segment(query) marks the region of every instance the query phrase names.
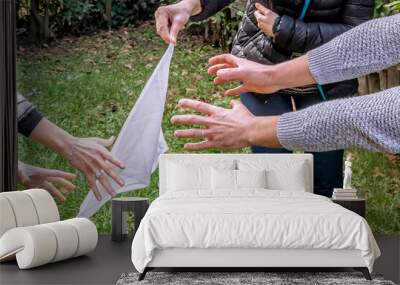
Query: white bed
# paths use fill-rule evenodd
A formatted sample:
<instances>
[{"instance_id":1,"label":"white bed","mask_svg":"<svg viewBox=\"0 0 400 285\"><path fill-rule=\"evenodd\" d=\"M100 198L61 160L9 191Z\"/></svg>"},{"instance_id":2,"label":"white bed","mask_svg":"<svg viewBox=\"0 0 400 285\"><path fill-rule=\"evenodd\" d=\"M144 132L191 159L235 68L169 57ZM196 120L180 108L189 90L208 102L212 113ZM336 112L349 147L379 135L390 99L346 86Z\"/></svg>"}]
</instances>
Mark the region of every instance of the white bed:
<instances>
[{"instance_id":1,"label":"white bed","mask_svg":"<svg viewBox=\"0 0 400 285\"><path fill-rule=\"evenodd\" d=\"M259 155L221 154L166 154L160 158L160 197L153 202L141 223L132 243L132 262L143 278L148 269L156 267L296 267L352 267L365 269L364 274L369 277L374 261L381 254L367 223L362 217L332 202L327 198L312 194L313 168L312 155L304 154L265 154Z\"/></svg>"}]
</instances>

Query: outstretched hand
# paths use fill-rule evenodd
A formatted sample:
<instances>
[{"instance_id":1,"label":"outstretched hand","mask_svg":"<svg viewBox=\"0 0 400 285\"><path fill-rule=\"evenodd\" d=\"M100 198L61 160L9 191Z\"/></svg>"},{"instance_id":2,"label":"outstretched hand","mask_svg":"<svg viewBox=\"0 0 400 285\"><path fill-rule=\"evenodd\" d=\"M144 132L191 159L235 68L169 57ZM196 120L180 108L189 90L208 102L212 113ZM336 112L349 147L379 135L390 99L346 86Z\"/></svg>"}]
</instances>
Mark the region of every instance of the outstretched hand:
<instances>
[{"instance_id":1,"label":"outstretched hand","mask_svg":"<svg viewBox=\"0 0 400 285\"><path fill-rule=\"evenodd\" d=\"M116 195L115 191L108 180L108 176L112 178L116 183L122 187L124 183L123 179L115 172L116 168L124 169L125 166L122 161L118 160L111 154L107 148L111 147L114 142L114 136L108 139L94 138L74 138L68 143L67 148L63 151L63 155L73 167L82 172L85 176L87 181L97 200L101 200L101 195L95 181L98 180L108 194L112 196Z\"/></svg>"},{"instance_id":2,"label":"outstretched hand","mask_svg":"<svg viewBox=\"0 0 400 285\"><path fill-rule=\"evenodd\" d=\"M211 66L208 70L208 74L215 74L214 84L221 84L236 81L240 81L242 85L226 91L226 95L233 96L239 95L246 92L253 92L266 94L275 92L281 88L280 86L276 85L273 79L275 67L261 64L229 54L224 54L216 56L209 59L209 63Z\"/></svg>"},{"instance_id":3,"label":"outstretched hand","mask_svg":"<svg viewBox=\"0 0 400 285\"><path fill-rule=\"evenodd\" d=\"M32 166L19 161L18 164L18 180L24 187L28 188L41 188L46 190L59 201L64 202L67 195L75 189L75 185L71 182L76 178L75 174L70 173L58 170L48 169Z\"/></svg>"},{"instance_id":4,"label":"outstretched hand","mask_svg":"<svg viewBox=\"0 0 400 285\"><path fill-rule=\"evenodd\" d=\"M265 117L262 119L256 117L239 101L235 100L231 101L232 109L227 109L209 104L200 101L188 99L181 99L178 104L178 107L191 110L205 114L205 116L197 115L176 115L171 118L172 124L189 125L199 125L203 128L195 128L175 131L175 136L179 138L203 138L207 140L196 143L187 143L184 147L189 150L201 150L211 148L236 149L252 145L262 138L264 142L271 146L278 146L279 144L276 135L276 117ZM265 130L260 130L259 127L265 127Z\"/></svg>"}]
</instances>

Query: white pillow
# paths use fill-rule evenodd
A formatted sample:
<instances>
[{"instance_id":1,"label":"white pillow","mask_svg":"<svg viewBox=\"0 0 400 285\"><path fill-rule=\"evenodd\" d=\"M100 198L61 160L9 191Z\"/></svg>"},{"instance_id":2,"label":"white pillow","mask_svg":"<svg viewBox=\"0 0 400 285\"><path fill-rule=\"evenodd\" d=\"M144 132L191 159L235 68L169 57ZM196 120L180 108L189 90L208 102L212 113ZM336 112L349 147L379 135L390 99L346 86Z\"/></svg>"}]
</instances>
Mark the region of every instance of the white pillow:
<instances>
[{"instance_id":1,"label":"white pillow","mask_svg":"<svg viewBox=\"0 0 400 285\"><path fill-rule=\"evenodd\" d=\"M168 164L168 171L169 175L167 179L168 185L168 189L172 191L184 191L198 189L208 189L211 187L210 180L210 167L202 167L191 165L187 165L172 163Z\"/></svg>"},{"instance_id":2,"label":"white pillow","mask_svg":"<svg viewBox=\"0 0 400 285\"><path fill-rule=\"evenodd\" d=\"M267 188L267 172L264 168L263 170L236 170L236 177L237 187L238 189L247 188Z\"/></svg>"},{"instance_id":3,"label":"white pillow","mask_svg":"<svg viewBox=\"0 0 400 285\"><path fill-rule=\"evenodd\" d=\"M311 182L308 178L309 176L309 171L308 166L305 161L291 160L281 160L271 161L255 159L250 161L238 161L238 170L245 170L266 169L266 176L267 186L266 188L274 190L302 191L304 192L308 190Z\"/></svg>"},{"instance_id":4,"label":"white pillow","mask_svg":"<svg viewBox=\"0 0 400 285\"><path fill-rule=\"evenodd\" d=\"M266 171L264 170L235 170L217 169L213 168L211 172L212 189L215 191L230 191L239 190L245 188L247 189L252 188L267 188Z\"/></svg>"},{"instance_id":5,"label":"white pillow","mask_svg":"<svg viewBox=\"0 0 400 285\"><path fill-rule=\"evenodd\" d=\"M232 160L228 161L222 160L209 165L202 163L197 162L193 163L186 161L180 161L168 162L167 167L167 191L179 191L202 190L212 190L211 179L211 169L218 169L231 170L235 169L236 161Z\"/></svg>"},{"instance_id":6,"label":"white pillow","mask_svg":"<svg viewBox=\"0 0 400 285\"><path fill-rule=\"evenodd\" d=\"M220 169L212 168L211 172L212 190L216 191L221 190L225 190L229 191L236 190L236 184L237 186L236 179L236 170L224 169Z\"/></svg>"}]
</instances>

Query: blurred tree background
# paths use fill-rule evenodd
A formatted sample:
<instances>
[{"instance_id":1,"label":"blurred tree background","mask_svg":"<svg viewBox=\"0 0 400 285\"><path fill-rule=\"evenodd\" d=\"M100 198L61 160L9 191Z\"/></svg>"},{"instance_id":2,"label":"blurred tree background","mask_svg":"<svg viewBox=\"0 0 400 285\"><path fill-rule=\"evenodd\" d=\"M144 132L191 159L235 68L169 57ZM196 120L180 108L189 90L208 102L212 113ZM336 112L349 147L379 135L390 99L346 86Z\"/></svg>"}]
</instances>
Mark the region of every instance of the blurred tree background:
<instances>
[{"instance_id":1,"label":"blurred tree background","mask_svg":"<svg viewBox=\"0 0 400 285\"><path fill-rule=\"evenodd\" d=\"M105 137L116 135L166 46L155 33L153 14L159 5L168 4L170 0L17 0L17 21L18 55L17 70L19 91L36 104L39 110L58 125L77 136L94 136ZM177 140L173 135L175 128L169 121L170 117L178 112L175 107L178 100L185 97L194 98L222 106L228 106L230 99L223 95L223 88L212 85L212 77L206 73L208 58L216 54L229 51L243 15L243 11L246 0L239 0L210 18L198 23L190 23L185 31L181 34L171 67L170 83L163 127L171 152L184 152L182 140ZM353 158L354 185L359 191L359 195L367 197L367 218L373 230L380 232L400 232L400 156L356 150L349 150ZM20 136L19 141L19 155L21 160L41 167L54 168L74 172L67 162L52 152ZM399 67L395 67L360 79L360 95L371 93L400 84ZM60 208L62 218L71 218L77 214L79 206L89 189L83 177L79 175L76 181L77 189ZM380 17L400 12L400 1L376 0L375 16ZM92 218L101 233L110 232L110 202ZM158 172L153 175L150 187L123 195L150 197L153 201L158 195ZM240 152L249 152L248 148Z\"/></svg>"},{"instance_id":2,"label":"blurred tree background","mask_svg":"<svg viewBox=\"0 0 400 285\"><path fill-rule=\"evenodd\" d=\"M38 44L47 43L55 37L61 37L65 35L76 35L89 34L102 29L106 29L117 28L123 26L135 25L152 17L154 11L159 5L167 3L169 1L145 0L17 0L17 20L18 32L20 36L25 36L29 42Z\"/></svg>"}]
</instances>

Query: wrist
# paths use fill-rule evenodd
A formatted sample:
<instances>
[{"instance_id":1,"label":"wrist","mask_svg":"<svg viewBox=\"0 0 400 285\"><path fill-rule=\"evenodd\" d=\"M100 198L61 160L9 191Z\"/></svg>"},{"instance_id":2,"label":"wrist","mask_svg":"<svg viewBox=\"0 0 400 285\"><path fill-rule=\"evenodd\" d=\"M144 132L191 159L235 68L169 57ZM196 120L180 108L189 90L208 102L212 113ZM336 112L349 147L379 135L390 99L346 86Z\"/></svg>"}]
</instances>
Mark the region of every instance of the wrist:
<instances>
[{"instance_id":1,"label":"wrist","mask_svg":"<svg viewBox=\"0 0 400 285\"><path fill-rule=\"evenodd\" d=\"M76 140L77 139L73 136L65 132L66 133L62 134L55 139L55 146L56 144L55 151L58 153L63 157L68 160L71 157L72 153L73 146Z\"/></svg>"},{"instance_id":2,"label":"wrist","mask_svg":"<svg viewBox=\"0 0 400 285\"><path fill-rule=\"evenodd\" d=\"M292 60L288 61L275 65L271 69L271 78L275 85L279 86L280 89L290 88L308 85L316 83L309 69L308 60L307 54L299 57Z\"/></svg>"},{"instance_id":3,"label":"wrist","mask_svg":"<svg viewBox=\"0 0 400 285\"><path fill-rule=\"evenodd\" d=\"M245 134L245 138L246 144L250 146L252 145L256 145L257 143L257 129L259 125L259 117L254 116L250 121L246 129Z\"/></svg>"},{"instance_id":4,"label":"wrist","mask_svg":"<svg viewBox=\"0 0 400 285\"><path fill-rule=\"evenodd\" d=\"M184 0L180 2L182 4L184 8L190 16L193 16L201 13L202 9L200 0Z\"/></svg>"},{"instance_id":5,"label":"wrist","mask_svg":"<svg viewBox=\"0 0 400 285\"><path fill-rule=\"evenodd\" d=\"M60 128L47 119L43 118L32 132L30 138L39 143L51 149L59 154L64 157L69 157L73 146L76 140L76 138L64 130Z\"/></svg>"},{"instance_id":6,"label":"wrist","mask_svg":"<svg viewBox=\"0 0 400 285\"><path fill-rule=\"evenodd\" d=\"M286 73L285 71L286 67L281 64L277 64L275 65L269 65L264 67L262 71L262 77L266 79L266 83L267 85L272 87L272 86L277 90L288 88L287 83L287 78L285 78Z\"/></svg>"},{"instance_id":7,"label":"wrist","mask_svg":"<svg viewBox=\"0 0 400 285\"><path fill-rule=\"evenodd\" d=\"M254 117L250 123L248 128L247 137L247 141L249 145L256 145L270 147L280 147L281 145L278 138L277 133L277 128L279 116L266 116L264 117Z\"/></svg>"}]
</instances>

